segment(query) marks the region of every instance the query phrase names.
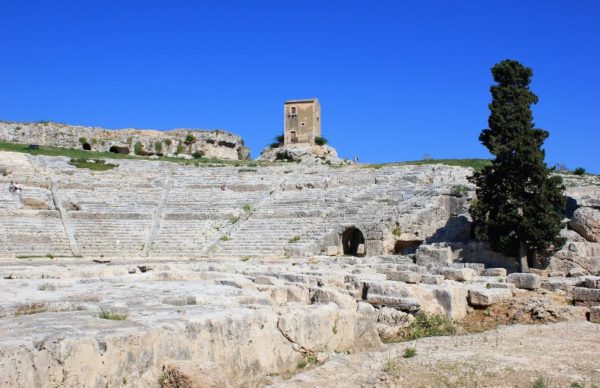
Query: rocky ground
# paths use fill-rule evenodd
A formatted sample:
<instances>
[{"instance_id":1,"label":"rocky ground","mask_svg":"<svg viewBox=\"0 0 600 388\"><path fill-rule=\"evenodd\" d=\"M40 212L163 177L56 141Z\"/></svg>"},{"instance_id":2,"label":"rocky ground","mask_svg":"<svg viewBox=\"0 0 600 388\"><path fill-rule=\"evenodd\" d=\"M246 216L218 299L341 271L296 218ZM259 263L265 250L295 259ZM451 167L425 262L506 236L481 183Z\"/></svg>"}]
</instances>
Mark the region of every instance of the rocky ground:
<instances>
[{"instance_id":1,"label":"rocky ground","mask_svg":"<svg viewBox=\"0 0 600 388\"><path fill-rule=\"evenodd\" d=\"M324 364L297 375L288 380L279 379L274 382L273 386L294 387L345 386L368 387L566 387L592 387L600 385L600 325L582 321L572 321L552 324L500 326L496 329L477 334L426 338L410 342L386 345L374 351L351 354L334 355ZM404 358L406 348L416 348L416 355L411 358Z\"/></svg>"},{"instance_id":2,"label":"rocky ground","mask_svg":"<svg viewBox=\"0 0 600 388\"><path fill-rule=\"evenodd\" d=\"M419 267L407 256L385 256L360 258L315 256L310 258L273 260L219 259L141 261L106 259L102 262L48 259L5 261L0 266L0 321L0 385L53 387L158 386L198 387L211 386L361 386L524 385L539 375L559 384L575 382L590 384L599 380L600 362L594 356L600 348L600 326L585 321L600 282L597 277L545 278L534 275L506 275L504 270L460 267ZM442 325L455 321L451 336L422 339L394 344L415 332L416 312L442 317ZM416 356L406 360L402 356L405 347L416 347Z\"/></svg>"}]
</instances>

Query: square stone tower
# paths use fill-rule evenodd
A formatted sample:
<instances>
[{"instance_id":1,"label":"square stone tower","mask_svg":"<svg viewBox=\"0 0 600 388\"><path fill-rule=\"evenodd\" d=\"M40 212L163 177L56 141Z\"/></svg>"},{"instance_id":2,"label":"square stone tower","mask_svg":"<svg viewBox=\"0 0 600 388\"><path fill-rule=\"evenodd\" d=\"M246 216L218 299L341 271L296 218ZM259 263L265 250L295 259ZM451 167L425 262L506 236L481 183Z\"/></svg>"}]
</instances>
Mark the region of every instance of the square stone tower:
<instances>
[{"instance_id":1,"label":"square stone tower","mask_svg":"<svg viewBox=\"0 0 600 388\"><path fill-rule=\"evenodd\" d=\"M289 100L284 102L284 145L297 144L315 144L315 138L321 136L320 107L318 99L314 99L296 100Z\"/></svg>"}]
</instances>

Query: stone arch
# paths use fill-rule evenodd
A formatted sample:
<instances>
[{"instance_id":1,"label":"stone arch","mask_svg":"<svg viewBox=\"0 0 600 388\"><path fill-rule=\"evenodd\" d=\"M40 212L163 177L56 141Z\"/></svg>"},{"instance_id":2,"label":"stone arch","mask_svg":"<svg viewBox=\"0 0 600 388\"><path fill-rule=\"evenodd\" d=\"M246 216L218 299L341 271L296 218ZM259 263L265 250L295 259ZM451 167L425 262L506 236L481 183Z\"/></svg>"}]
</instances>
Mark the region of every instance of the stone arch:
<instances>
[{"instance_id":1,"label":"stone arch","mask_svg":"<svg viewBox=\"0 0 600 388\"><path fill-rule=\"evenodd\" d=\"M91 151L92 149L91 145L89 143L85 142L83 142L82 145L82 149L84 150Z\"/></svg>"},{"instance_id":2,"label":"stone arch","mask_svg":"<svg viewBox=\"0 0 600 388\"><path fill-rule=\"evenodd\" d=\"M127 147L112 146L109 148L109 152L117 154L129 154L130 152L129 148Z\"/></svg>"},{"instance_id":3,"label":"stone arch","mask_svg":"<svg viewBox=\"0 0 600 388\"><path fill-rule=\"evenodd\" d=\"M345 255L349 255L356 256L361 255L361 256L366 254L365 240L363 232L359 229L353 226L346 229L342 234L342 242L343 252ZM359 252L359 247L361 244L363 247L362 252Z\"/></svg>"}]
</instances>

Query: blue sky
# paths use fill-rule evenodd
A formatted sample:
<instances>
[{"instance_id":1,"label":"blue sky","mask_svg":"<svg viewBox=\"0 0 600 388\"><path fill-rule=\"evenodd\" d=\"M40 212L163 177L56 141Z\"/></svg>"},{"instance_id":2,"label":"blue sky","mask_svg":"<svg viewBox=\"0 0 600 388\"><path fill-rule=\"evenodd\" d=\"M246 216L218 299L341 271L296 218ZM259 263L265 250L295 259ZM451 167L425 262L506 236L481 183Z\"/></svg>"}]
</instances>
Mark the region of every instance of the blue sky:
<instances>
[{"instance_id":1,"label":"blue sky","mask_svg":"<svg viewBox=\"0 0 600 388\"><path fill-rule=\"evenodd\" d=\"M299 2L277 0L233 1L165 1L144 0L63 1L0 0L0 119L14 121L47 120L112 128L128 127L166 129L184 127L228 130L243 136L255 156L283 129L282 104L287 99L317 97L321 100L323 133L343 157L359 156L362 162L383 162L420 159L425 153L437 158L490 157L478 140L479 132L487 126L491 66L506 57L518 60L534 69L533 90L541 98L534 111L536 125L551 132L545 146L549 163L562 163L600 173L600 2L595 0L561 1L400 1L307 0Z\"/></svg>"}]
</instances>

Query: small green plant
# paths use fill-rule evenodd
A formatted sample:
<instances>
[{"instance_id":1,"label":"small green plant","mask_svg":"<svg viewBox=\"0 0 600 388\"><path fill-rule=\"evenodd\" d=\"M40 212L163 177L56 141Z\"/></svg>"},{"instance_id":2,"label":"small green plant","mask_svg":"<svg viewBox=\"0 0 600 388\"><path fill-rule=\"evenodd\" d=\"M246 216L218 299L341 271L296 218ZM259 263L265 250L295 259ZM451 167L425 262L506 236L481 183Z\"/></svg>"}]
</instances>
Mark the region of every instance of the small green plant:
<instances>
[{"instance_id":1,"label":"small green plant","mask_svg":"<svg viewBox=\"0 0 600 388\"><path fill-rule=\"evenodd\" d=\"M122 379L122 383L123 385L127 385L128 381L126 377L123 377Z\"/></svg>"},{"instance_id":2,"label":"small green plant","mask_svg":"<svg viewBox=\"0 0 600 388\"><path fill-rule=\"evenodd\" d=\"M172 140L170 139L166 139L164 143L165 143L167 147L170 147L172 144Z\"/></svg>"},{"instance_id":3,"label":"small green plant","mask_svg":"<svg viewBox=\"0 0 600 388\"><path fill-rule=\"evenodd\" d=\"M54 256L51 254L50 253L46 254L46 256L47 258L52 260L53 258L54 260Z\"/></svg>"},{"instance_id":4,"label":"small green plant","mask_svg":"<svg viewBox=\"0 0 600 388\"><path fill-rule=\"evenodd\" d=\"M176 154L180 154L185 152L185 146L181 143L180 143L177 145Z\"/></svg>"},{"instance_id":5,"label":"small green plant","mask_svg":"<svg viewBox=\"0 0 600 388\"><path fill-rule=\"evenodd\" d=\"M417 352L416 348L410 347L404 349L403 357L406 358L411 358L416 356Z\"/></svg>"},{"instance_id":6,"label":"small green plant","mask_svg":"<svg viewBox=\"0 0 600 388\"><path fill-rule=\"evenodd\" d=\"M544 376L539 376L533 383L532 388L546 388L549 386L548 383L548 379L543 377Z\"/></svg>"},{"instance_id":7,"label":"small green plant","mask_svg":"<svg viewBox=\"0 0 600 388\"><path fill-rule=\"evenodd\" d=\"M204 152L202 151L196 150L198 151L196 151L192 153L192 157L195 159L199 159L203 157L204 156Z\"/></svg>"},{"instance_id":8,"label":"small green plant","mask_svg":"<svg viewBox=\"0 0 600 388\"><path fill-rule=\"evenodd\" d=\"M285 150L283 151L278 151L275 156L276 156L276 161L295 162L299 162L300 160L294 158L292 154L289 150Z\"/></svg>"},{"instance_id":9,"label":"small green plant","mask_svg":"<svg viewBox=\"0 0 600 388\"><path fill-rule=\"evenodd\" d=\"M229 218L229 222L233 224L237 223L239 221L240 217L238 216L232 216Z\"/></svg>"},{"instance_id":10,"label":"small green plant","mask_svg":"<svg viewBox=\"0 0 600 388\"><path fill-rule=\"evenodd\" d=\"M320 136L316 136L318 137L315 137L315 144L321 146L322 146L326 145L328 141L327 140L326 138Z\"/></svg>"},{"instance_id":11,"label":"small green plant","mask_svg":"<svg viewBox=\"0 0 600 388\"><path fill-rule=\"evenodd\" d=\"M250 260L250 256L242 256L240 259L240 261L245 262L249 260Z\"/></svg>"},{"instance_id":12,"label":"small green plant","mask_svg":"<svg viewBox=\"0 0 600 388\"><path fill-rule=\"evenodd\" d=\"M93 145L95 145L99 142L98 141L96 138L92 138L92 141L91 141Z\"/></svg>"},{"instance_id":13,"label":"small green plant","mask_svg":"<svg viewBox=\"0 0 600 388\"><path fill-rule=\"evenodd\" d=\"M162 151L162 143L158 141L154 143L154 148L156 152L157 153L161 153Z\"/></svg>"},{"instance_id":14,"label":"small green plant","mask_svg":"<svg viewBox=\"0 0 600 388\"><path fill-rule=\"evenodd\" d=\"M85 143L87 143L87 139L85 137L81 137L77 140L79 140L79 143L83 145Z\"/></svg>"},{"instance_id":15,"label":"small green plant","mask_svg":"<svg viewBox=\"0 0 600 388\"><path fill-rule=\"evenodd\" d=\"M225 235L221 237L220 240L221 241L229 241L230 239L230 237L226 235Z\"/></svg>"},{"instance_id":16,"label":"small green plant","mask_svg":"<svg viewBox=\"0 0 600 388\"><path fill-rule=\"evenodd\" d=\"M420 312L415 315L415 320L413 320L407 329L405 338L409 340L414 340L425 337L450 335L455 333L456 329L451 319L450 319L443 315L430 315Z\"/></svg>"},{"instance_id":17,"label":"small green plant","mask_svg":"<svg viewBox=\"0 0 600 388\"><path fill-rule=\"evenodd\" d=\"M312 354L310 354L298 360L297 367L298 369L302 369L309 365L316 365L318 362L316 355Z\"/></svg>"},{"instance_id":18,"label":"small green plant","mask_svg":"<svg viewBox=\"0 0 600 388\"><path fill-rule=\"evenodd\" d=\"M134 154L137 155L141 155L144 153L143 146L141 142L136 142L134 146Z\"/></svg>"},{"instance_id":19,"label":"small green plant","mask_svg":"<svg viewBox=\"0 0 600 388\"><path fill-rule=\"evenodd\" d=\"M245 204L242 208L243 211L247 213L249 213L252 209L252 208L250 204Z\"/></svg>"},{"instance_id":20,"label":"small green plant","mask_svg":"<svg viewBox=\"0 0 600 388\"><path fill-rule=\"evenodd\" d=\"M115 313L108 311L101 311L99 315L99 318L103 319L112 320L118 320L116 321L126 320L128 316L124 312L123 314Z\"/></svg>"},{"instance_id":21,"label":"small green plant","mask_svg":"<svg viewBox=\"0 0 600 388\"><path fill-rule=\"evenodd\" d=\"M290 243L295 243L299 241L301 239L300 236L296 235L294 236L287 241Z\"/></svg>"},{"instance_id":22,"label":"small green plant","mask_svg":"<svg viewBox=\"0 0 600 388\"><path fill-rule=\"evenodd\" d=\"M167 377L164 372L159 376L157 381L159 388L165 388L165 385Z\"/></svg>"},{"instance_id":23,"label":"small green plant","mask_svg":"<svg viewBox=\"0 0 600 388\"><path fill-rule=\"evenodd\" d=\"M382 362L382 371L386 373L390 373L395 371L398 369L399 365L399 361L397 357L393 357L388 355L388 356L383 359Z\"/></svg>"},{"instance_id":24,"label":"small green plant","mask_svg":"<svg viewBox=\"0 0 600 388\"><path fill-rule=\"evenodd\" d=\"M191 133L188 132L185 138L184 142L186 145L190 145L196 141L196 140L195 136Z\"/></svg>"},{"instance_id":25,"label":"small green plant","mask_svg":"<svg viewBox=\"0 0 600 388\"><path fill-rule=\"evenodd\" d=\"M573 174L580 176L581 176L585 175L586 171L585 168L581 167L577 167L573 172Z\"/></svg>"},{"instance_id":26,"label":"small green plant","mask_svg":"<svg viewBox=\"0 0 600 388\"><path fill-rule=\"evenodd\" d=\"M392 234L397 237L401 236L402 233L401 228L397 226L393 229Z\"/></svg>"},{"instance_id":27,"label":"small green plant","mask_svg":"<svg viewBox=\"0 0 600 388\"><path fill-rule=\"evenodd\" d=\"M274 137L274 142L270 144L270 148L277 148L281 147L284 143L284 135L279 135Z\"/></svg>"},{"instance_id":28,"label":"small green plant","mask_svg":"<svg viewBox=\"0 0 600 388\"><path fill-rule=\"evenodd\" d=\"M584 386L578 383L572 383L570 386L570 388L584 388Z\"/></svg>"},{"instance_id":29,"label":"small green plant","mask_svg":"<svg viewBox=\"0 0 600 388\"><path fill-rule=\"evenodd\" d=\"M461 196L465 195L468 191L468 187L464 185L456 185L452 187L451 191L453 195L457 196Z\"/></svg>"}]
</instances>

